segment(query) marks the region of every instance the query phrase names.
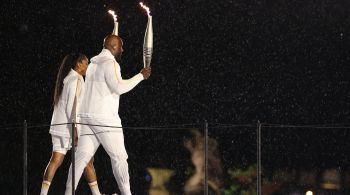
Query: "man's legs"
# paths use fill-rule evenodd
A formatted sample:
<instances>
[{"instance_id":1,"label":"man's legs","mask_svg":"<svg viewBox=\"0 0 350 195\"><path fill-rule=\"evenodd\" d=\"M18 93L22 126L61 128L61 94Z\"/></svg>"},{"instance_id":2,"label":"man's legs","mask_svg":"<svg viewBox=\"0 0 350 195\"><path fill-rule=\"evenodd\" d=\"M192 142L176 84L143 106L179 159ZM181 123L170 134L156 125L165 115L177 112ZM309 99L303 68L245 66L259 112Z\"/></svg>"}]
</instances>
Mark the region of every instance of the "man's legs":
<instances>
[{"instance_id":1,"label":"man's legs","mask_svg":"<svg viewBox=\"0 0 350 195\"><path fill-rule=\"evenodd\" d=\"M81 176L83 172L83 171L93 156L100 144L95 135L82 135L79 139L79 144L75 153L75 189L76 189ZM69 169L69 172L66 185L66 189L65 193L66 195L70 195L72 191L72 163Z\"/></svg>"},{"instance_id":2,"label":"man's legs","mask_svg":"<svg viewBox=\"0 0 350 195\"><path fill-rule=\"evenodd\" d=\"M124 140L123 132L121 129L114 132L102 133L97 135L97 136L105 150L108 154L110 156L113 173L117 182L122 195L131 195L130 184L129 180L128 165L127 160L128 156L126 150L125 151Z\"/></svg>"}]
</instances>

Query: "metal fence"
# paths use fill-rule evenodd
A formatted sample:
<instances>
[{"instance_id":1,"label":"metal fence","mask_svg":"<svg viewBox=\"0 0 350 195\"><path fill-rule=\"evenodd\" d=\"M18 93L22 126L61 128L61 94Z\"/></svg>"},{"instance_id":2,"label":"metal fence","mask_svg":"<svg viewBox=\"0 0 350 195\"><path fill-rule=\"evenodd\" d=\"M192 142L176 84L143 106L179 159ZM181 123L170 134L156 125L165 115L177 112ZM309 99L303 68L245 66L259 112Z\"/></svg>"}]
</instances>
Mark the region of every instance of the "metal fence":
<instances>
[{"instance_id":1,"label":"metal fence","mask_svg":"<svg viewBox=\"0 0 350 195\"><path fill-rule=\"evenodd\" d=\"M297 182L305 192L308 189L315 191L320 191L323 177L321 171L334 167L339 167L341 175L340 180L328 181L337 185L333 190L338 190L339 194L344 194L348 187L347 180L347 156L350 151L348 141L350 137L349 126L345 125L292 125L270 124L257 122L256 124L209 124L205 121L202 123L144 127L122 127L126 136L125 141L129 156L129 161L132 190L137 194L151 194L152 182L155 178L147 170L153 167L170 170L173 180L168 182L174 186L166 184L167 189L173 189L172 194L184 194L185 183L195 172L195 162L193 154L184 143L192 143L194 147L201 148L204 161L204 179L201 193L206 194L212 194L211 184L216 176L213 172L212 147L216 147L214 153L218 151L218 156L223 172L220 176L222 178L220 187L223 194L239 194L239 191L230 190L230 184L235 181L230 180L227 172L243 167L254 165L253 181L249 183L250 187L255 185L250 194L268 194L263 186L273 179L273 171L282 168L290 167L298 169L308 157L302 156L306 153L311 155L310 160L321 161L327 158L327 154L338 154L345 153L343 158L336 157L333 159L339 163L325 163L325 167L314 166L319 170L316 174L317 181L313 184L304 185ZM5 156L21 153L18 146L22 145L22 171L15 170L18 178L18 172L22 172L22 194L37 194L40 187L41 179L44 169L39 169L48 163L51 148L48 130L50 125L44 124L28 124L25 120L23 125L6 126L1 128L3 134L13 133L13 139L7 141L16 143L16 151ZM113 176L110 174L111 168L106 165L109 158L102 152L98 152L96 156L97 174L101 184L106 191L111 192L117 188L116 182L106 180L113 180ZM71 151L70 158L57 173L51 191L62 192L67 173L67 167L72 161L74 178L74 172L75 153ZM315 147L317 140L323 140L324 144L332 146L324 157L311 154L318 153L324 149ZM203 147L197 147L198 143L193 142L193 132L196 128L200 133L203 143ZM72 194L88 193L87 186L81 183L76 192L72 191ZM344 139L339 139L332 140L332 134L337 135L342 134ZM73 127L77 124L94 126L95 124L67 123ZM289 160L283 161L281 156L286 156ZM243 182L238 185L249 185ZM312 166L305 163L307 168ZM23 141L18 141L21 136ZM295 146L289 146L295 142ZM74 138L72 143L74 147ZM30 177L28 181L28 172ZM301 149L297 150L300 145ZM15 166L17 170L19 166Z\"/></svg>"}]
</instances>

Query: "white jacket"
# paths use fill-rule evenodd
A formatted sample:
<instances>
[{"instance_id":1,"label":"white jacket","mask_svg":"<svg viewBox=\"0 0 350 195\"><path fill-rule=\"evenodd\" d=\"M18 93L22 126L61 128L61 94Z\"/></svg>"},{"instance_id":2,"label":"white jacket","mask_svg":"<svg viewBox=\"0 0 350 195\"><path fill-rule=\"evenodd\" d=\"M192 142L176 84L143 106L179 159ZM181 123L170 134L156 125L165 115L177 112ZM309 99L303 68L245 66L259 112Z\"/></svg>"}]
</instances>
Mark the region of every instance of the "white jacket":
<instances>
[{"instance_id":1,"label":"white jacket","mask_svg":"<svg viewBox=\"0 0 350 195\"><path fill-rule=\"evenodd\" d=\"M63 88L58 103L54 106L54 110L51 122L51 125L56 124L67 123L71 123L72 121L76 121L76 113L78 112L79 106L82 96L84 89L84 80L82 76L72 69L69 73L65 78L63 82ZM66 137L70 137L71 133L71 124L65 124L67 125L50 126L50 134L60 136ZM73 101L77 98L76 102Z\"/></svg>"},{"instance_id":2,"label":"white jacket","mask_svg":"<svg viewBox=\"0 0 350 195\"><path fill-rule=\"evenodd\" d=\"M103 49L100 54L92 58L87 70L85 81L85 91L78 117L82 123L92 123L100 125L117 126L121 126L121 120L118 113L120 95L129 91L135 87L140 82L144 79L143 75L140 73L127 80L122 79L119 65L109 50ZM81 129L83 134L85 127Z\"/></svg>"}]
</instances>

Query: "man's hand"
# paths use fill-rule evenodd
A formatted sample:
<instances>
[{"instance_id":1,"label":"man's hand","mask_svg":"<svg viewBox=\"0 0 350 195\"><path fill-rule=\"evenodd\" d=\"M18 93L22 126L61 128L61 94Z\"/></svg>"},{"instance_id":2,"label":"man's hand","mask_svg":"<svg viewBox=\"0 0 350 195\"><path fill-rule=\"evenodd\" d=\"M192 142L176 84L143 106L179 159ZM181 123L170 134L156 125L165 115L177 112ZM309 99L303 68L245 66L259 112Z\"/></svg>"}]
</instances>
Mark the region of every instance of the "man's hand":
<instances>
[{"instance_id":1,"label":"man's hand","mask_svg":"<svg viewBox=\"0 0 350 195\"><path fill-rule=\"evenodd\" d=\"M148 68L143 68L141 71L141 73L146 81L150 76L151 74L151 67L146 67Z\"/></svg>"}]
</instances>

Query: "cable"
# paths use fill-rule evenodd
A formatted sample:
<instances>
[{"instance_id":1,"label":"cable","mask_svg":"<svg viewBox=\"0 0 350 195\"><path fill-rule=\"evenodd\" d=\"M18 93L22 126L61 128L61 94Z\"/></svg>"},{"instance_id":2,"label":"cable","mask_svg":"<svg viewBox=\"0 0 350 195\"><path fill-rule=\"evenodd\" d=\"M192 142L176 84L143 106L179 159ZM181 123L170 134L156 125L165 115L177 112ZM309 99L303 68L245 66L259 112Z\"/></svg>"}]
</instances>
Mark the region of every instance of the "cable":
<instances>
[{"instance_id":1,"label":"cable","mask_svg":"<svg viewBox=\"0 0 350 195\"><path fill-rule=\"evenodd\" d=\"M4 127L0 127L0 130L9 130L12 129L10 130L17 129L23 129L23 125L19 126L14 126Z\"/></svg>"},{"instance_id":2,"label":"cable","mask_svg":"<svg viewBox=\"0 0 350 195\"><path fill-rule=\"evenodd\" d=\"M276 124L272 124L264 123L263 122L262 127L273 128L305 128L322 129L350 129L350 126L335 126L332 124L314 125L290 125Z\"/></svg>"},{"instance_id":3,"label":"cable","mask_svg":"<svg viewBox=\"0 0 350 195\"><path fill-rule=\"evenodd\" d=\"M210 124L209 128L223 128L238 127L256 127L256 124L225 124L215 123L217 124L212 125L214 124Z\"/></svg>"},{"instance_id":4,"label":"cable","mask_svg":"<svg viewBox=\"0 0 350 195\"><path fill-rule=\"evenodd\" d=\"M293 125L292 123L292 126L310 126L312 127L317 126L317 127L330 126L332 127L337 126L344 127L349 126L350 128L350 124L348 123L336 123L332 124L309 124L311 125L303 124L295 124ZM268 123L261 123L262 125L275 126L280 126L282 125L287 126L291 126L288 124L284 124Z\"/></svg>"},{"instance_id":5,"label":"cable","mask_svg":"<svg viewBox=\"0 0 350 195\"><path fill-rule=\"evenodd\" d=\"M124 126L120 126L102 125L93 124L83 123L76 123L74 124L85 125L101 127L119 128L128 129L151 129L155 130L160 129L176 129L193 128L199 125L197 124L175 124L171 125L155 126L144 127ZM53 126L66 125L73 124L71 123L61 123L57 124L50 124L52 125L42 124L28 125L28 129L31 128L36 128ZM190 127L187 127L188 126Z\"/></svg>"},{"instance_id":6,"label":"cable","mask_svg":"<svg viewBox=\"0 0 350 195\"><path fill-rule=\"evenodd\" d=\"M118 128L138 130L161 130L165 129L170 130L174 130L194 128L201 128L201 123L178 124L161 125L151 126L122 126L101 125L84 123L77 123L75 124L103 127ZM261 123L262 128L302 128L325 129L346 129L350 128L350 124L325 124L305 125L297 125L299 124L291 125L267 123ZM230 124L214 123L209 125L209 129L227 128L248 127L256 127L256 124ZM50 124L52 125L44 124L34 124L28 125L27 129L47 127L53 126L69 125L73 123L59 123L57 124ZM23 128L23 125L17 124L19 126L4 126L0 127L0 130L8 130L19 129Z\"/></svg>"}]
</instances>

